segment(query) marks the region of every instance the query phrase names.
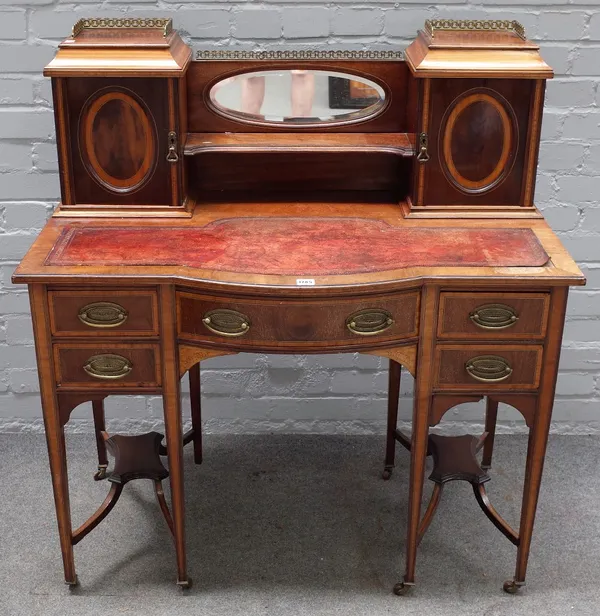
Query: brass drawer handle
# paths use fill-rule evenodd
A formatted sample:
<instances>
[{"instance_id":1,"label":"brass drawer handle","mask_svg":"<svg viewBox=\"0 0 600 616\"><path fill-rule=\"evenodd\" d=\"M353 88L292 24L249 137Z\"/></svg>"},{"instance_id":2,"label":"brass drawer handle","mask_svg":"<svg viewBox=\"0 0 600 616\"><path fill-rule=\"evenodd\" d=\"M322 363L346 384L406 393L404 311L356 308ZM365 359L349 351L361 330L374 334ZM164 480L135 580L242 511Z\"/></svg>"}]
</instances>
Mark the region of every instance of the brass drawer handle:
<instances>
[{"instance_id":1,"label":"brass drawer handle","mask_svg":"<svg viewBox=\"0 0 600 616\"><path fill-rule=\"evenodd\" d=\"M248 333L251 324L249 318L245 315L237 311L226 309L218 309L207 312L204 316L202 321L206 328L216 334L229 337L237 337L242 336Z\"/></svg>"},{"instance_id":2,"label":"brass drawer handle","mask_svg":"<svg viewBox=\"0 0 600 616\"><path fill-rule=\"evenodd\" d=\"M419 136L419 152L417 156L417 161L422 164L427 162L431 159L428 153L428 133L422 132Z\"/></svg>"},{"instance_id":3,"label":"brass drawer handle","mask_svg":"<svg viewBox=\"0 0 600 616\"><path fill-rule=\"evenodd\" d=\"M497 356L490 355L488 356L481 356L475 357L467 361L465 365L466 370L471 377L478 381L486 383L496 383L501 382L509 378L513 372L513 370L504 358Z\"/></svg>"},{"instance_id":4,"label":"brass drawer handle","mask_svg":"<svg viewBox=\"0 0 600 616\"><path fill-rule=\"evenodd\" d=\"M178 148L178 144L177 133L173 131L168 133L168 150L166 160L171 163L177 163L179 160L179 156L177 152Z\"/></svg>"},{"instance_id":5,"label":"brass drawer handle","mask_svg":"<svg viewBox=\"0 0 600 616\"><path fill-rule=\"evenodd\" d=\"M117 327L125 323L128 317L128 311L118 304L110 302L97 302L88 304L80 309L78 315L80 321L89 326L99 328L108 328Z\"/></svg>"},{"instance_id":6,"label":"brass drawer handle","mask_svg":"<svg viewBox=\"0 0 600 616\"><path fill-rule=\"evenodd\" d=\"M376 335L385 331L391 327L394 323L392 315L388 311L381 309L365 309L351 314L346 320L346 326L351 332L358 335L367 336Z\"/></svg>"},{"instance_id":7,"label":"brass drawer handle","mask_svg":"<svg viewBox=\"0 0 600 616\"><path fill-rule=\"evenodd\" d=\"M130 373L133 367L131 362L127 358L114 354L103 354L90 357L87 361L83 368L87 374L97 379L114 380L123 378Z\"/></svg>"},{"instance_id":8,"label":"brass drawer handle","mask_svg":"<svg viewBox=\"0 0 600 616\"><path fill-rule=\"evenodd\" d=\"M505 329L514 325L518 320L518 315L512 307L502 304L486 304L475 309L469 316L474 324L483 329L492 330Z\"/></svg>"}]
</instances>

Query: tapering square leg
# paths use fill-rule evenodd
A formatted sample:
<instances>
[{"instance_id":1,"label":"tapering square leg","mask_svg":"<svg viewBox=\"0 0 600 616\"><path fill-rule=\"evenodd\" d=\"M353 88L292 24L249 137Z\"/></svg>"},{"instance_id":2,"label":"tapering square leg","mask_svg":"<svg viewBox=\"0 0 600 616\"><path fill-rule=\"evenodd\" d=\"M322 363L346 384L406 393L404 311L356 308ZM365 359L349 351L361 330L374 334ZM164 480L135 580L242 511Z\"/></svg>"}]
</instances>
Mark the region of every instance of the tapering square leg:
<instances>
[{"instance_id":1,"label":"tapering square leg","mask_svg":"<svg viewBox=\"0 0 600 616\"><path fill-rule=\"evenodd\" d=\"M201 391L200 368L200 363L196 363L189 371L190 398L191 402L191 417L193 436L194 460L196 464L201 464L203 455L202 448L202 429L201 406Z\"/></svg>"},{"instance_id":2,"label":"tapering square leg","mask_svg":"<svg viewBox=\"0 0 600 616\"><path fill-rule=\"evenodd\" d=\"M102 400L93 400L92 404L98 461L98 469L94 476L95 481L105 479L107 475L108 460L105 440L102 433L106 430L105 420L104 401Z\"/></svg>"},{"instance_id":3,"label":"tapering square leg","mask_svg":"<svg viewBox=\"0 0 600 616\"><path fill-rule=\"evenodd\" d=\"M481 465L484 470L487 470L491 468L492 459L497 421L498 409L498 402L493 400L488 396L486 400L485 431L487 434L483 447L482 461Z\"/></svg>"},{"instance_id":4,"label":"tapering square leg","mask_svg":"<svg viewBox=\"0 0 600 616\"><path fill-rule=\"evenodd\" d=\"M388 408L386 438L386 448L384 468L382 478L386 480L391 477L395 463L396 438L396 434L398 414L401 377L401 364L395 361L390 359L389 364L388 393Z\"/></svg>"},{"instance_id":5,"label":"tapering square leg","mask_svg":"<svg viewBox=\"0 0 600 616\"><path fill-rule=\"evenodd\" d=\"M412 419L411 452L408 512L405 571L403 581L395 585L393 590L396 595L405 595L415 583L416 560L421 520L421 503L423 491L425 464L428 451L429 420L433 371L433 355L435 324L437 317L437 292L435 288L426 286L423 290L421 308L421 326L427 334L423 336L418 348L419 360L419 368L415 376L415 392Z\"/></svg>"},{"instance_id":6,"label":"tapering square leg","mask_svg":"<svg viewBox=\"0 0 600 616\"><path fill-rule=\"evenodd\" d=\"M517 592L520 587L525 585L525 580L542 475L552 413L566 310L568 287L558 287L552 290L548 330L553 333L548 340L545 351L545 365L541 376L538 403L532 428L530 427L519 532L520 539L517 554L517 559L514 578L504 583L504 591L511 593Z\"/></svg>"},{"instance_id":7,"label":"tapering square leg","mask_svg":"<svg viewBox=\"0 0 600 616\"><path fill-rule=\"evenodd\" d=\"M175 291L174 287L165 285L160 287L162 350L163 382L163 407L170 478L174 537L177 561L177 584L184 589L192 585L187 573L185 530L185 511L183 457L183 443L181 409L179 361L176 338L175 323L173 316L176 312Z\"/></svg>"},{"instance_id":8,"label":"tapering square leg","mask_svg":"<svg viewBox=\"0 0 600 616\"><path fill-rule=\"evenodd\" d=\"M29 290L34 332L42 406L49 460L64 571L65 584L76 586L78 582L75 570L72 535L64 426L59 407L55 389L51 337L48 324L49 320L47 313L47 290L45 285L30 285Z\"/></svg>"}]
</instances>

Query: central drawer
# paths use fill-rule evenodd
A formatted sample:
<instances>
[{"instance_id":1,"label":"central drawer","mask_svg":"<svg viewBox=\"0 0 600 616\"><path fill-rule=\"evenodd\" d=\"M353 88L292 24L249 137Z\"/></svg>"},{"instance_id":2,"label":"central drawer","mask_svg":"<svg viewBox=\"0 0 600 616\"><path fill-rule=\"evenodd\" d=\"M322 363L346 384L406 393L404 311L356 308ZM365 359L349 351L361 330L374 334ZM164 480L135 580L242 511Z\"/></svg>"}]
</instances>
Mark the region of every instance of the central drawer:
<instances>
[{"instance_id":1,"label":"central drawer","mask_svg":"<svg viewBox=\"0 0 600 616\"><path fill-rule=\"evenodd\" d=\"M221 298L187 292L177 292L177 317L179 338L183 340L221 342L228 345L268 348L287 347L318 347L321 342L329 346L366 345L370 343L400 340L418 336L419 291L411 290L391 295L377 296L361 299L336 299L301 301L253 300L225 301Z\"/></svg>"}]
</instances>

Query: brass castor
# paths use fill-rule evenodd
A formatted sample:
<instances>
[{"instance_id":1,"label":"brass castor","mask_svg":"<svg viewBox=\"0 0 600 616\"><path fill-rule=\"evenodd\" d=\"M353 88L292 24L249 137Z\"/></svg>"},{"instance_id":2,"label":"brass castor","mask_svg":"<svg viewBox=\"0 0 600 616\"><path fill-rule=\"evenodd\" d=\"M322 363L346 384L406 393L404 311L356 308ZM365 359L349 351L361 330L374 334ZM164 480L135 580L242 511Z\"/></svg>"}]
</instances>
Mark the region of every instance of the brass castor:
<instances>
[{"instance_id":1,"label":"brass castor","mask_svg":"<svg viewBox=\"0 0 600 616\"><path fill-rule=\"evenodd\" d=\"M79 581L77 575L75 575L75 577L74 581L65 581L65 583L69 588L71 591L79 586Z\"/></svg>"},{"instance_id":2,"label":"brass castor","mask_svg":"<svg viewBox=\"0 0 600 616\"><path fill-rule=\"evenodd\" d=\"M99 481L105 479L107 476L107 466L105 465L99 465L97 471L94 475L94 479L95 481Z\"/></svg>"},{"instance_id":3,"label":"brass castor","mask_svg":"<svg viewBox=\"0 0 600 616\"><path fill-rule=\"evenodd\" d=\"M187 580L181 581L177 580L177 586L179 586L182 591L184 591L190 589L192 585L192 578L188 576Z\"/></svg>"},{"instance_id":4,"label":"brass castor","mask_svg":"<svg viewBox=\"0 0 600 616\"><path fill-rule=\"evenodd\" d=\"M393 588L393 593L398 596L404 596L408 594L412 588L413 584L408 584L404 582L398 582Z\"/></svg>"},{"instance_id":5,"label":"brass castor","mask_svg":"<svg viewBox=\"0 0 600 616\"><path fill-rule=\"evenodd\" d=\"M506 580L503 585L503 589L506 593L511 594L517 594L519 591L522 584L518 584L516 581L512 580Z\"/></svg>"},{"instance_id":6,"label":"brass castor","mask_svg":"<svg viewBox=\"0 0 600 616\"><path fill-rule=\"evenodd\" d=\"M383 471L381 476L383 480L388 480L391 478L394 466L386 466Z\"/></svg>"}]
</instances>

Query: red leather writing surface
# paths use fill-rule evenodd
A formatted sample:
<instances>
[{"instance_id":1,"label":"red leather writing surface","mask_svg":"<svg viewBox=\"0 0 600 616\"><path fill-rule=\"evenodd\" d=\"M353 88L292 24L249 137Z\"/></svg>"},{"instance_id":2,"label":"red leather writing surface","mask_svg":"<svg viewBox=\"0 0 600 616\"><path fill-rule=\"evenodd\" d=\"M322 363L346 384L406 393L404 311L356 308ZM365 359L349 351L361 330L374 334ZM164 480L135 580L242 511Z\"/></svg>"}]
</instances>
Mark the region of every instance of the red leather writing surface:
<instances>
[{"instance_id":1,"label":"red leather writing surface","mask_svg":"<svg viewBox=\"0 0 600 616\"><path fill-rule=\"evenodd\" d=\"M411 228L395 228L380 220L353 218L313 218L255 217L217 220L203 227L97 227L71 225L66 228L46 261L46 265L129 265L146 266L177 265L234 272L274 275L329 275L376 272L415 266L541 266L548 262L548 256L530 229Z\"/></svg>"}]
</instances>

